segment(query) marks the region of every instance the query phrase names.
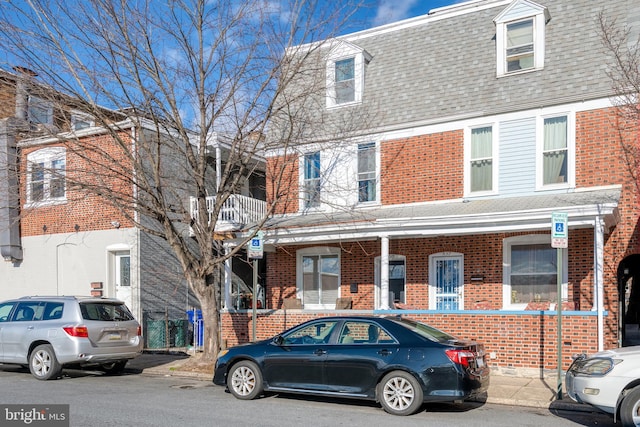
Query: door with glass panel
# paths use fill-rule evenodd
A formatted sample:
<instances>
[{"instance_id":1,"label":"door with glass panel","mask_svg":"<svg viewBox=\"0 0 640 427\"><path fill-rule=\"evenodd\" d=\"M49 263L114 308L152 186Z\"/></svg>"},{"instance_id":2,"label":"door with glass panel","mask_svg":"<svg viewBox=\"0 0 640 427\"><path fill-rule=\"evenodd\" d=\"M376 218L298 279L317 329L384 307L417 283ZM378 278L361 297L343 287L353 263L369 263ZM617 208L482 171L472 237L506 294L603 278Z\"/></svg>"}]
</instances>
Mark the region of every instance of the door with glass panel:
<instances>
[{"instance_id":1,"label":"door with glass panel","mask_svg":"<svg viewBox=\"0 0 640 427\"><path fill-rule=\"evenodd\" d=\"M458 310L463 309L463 291L464 287L463 278L463 259L461 255L455 255L453 256L436 256L432 258L432 276L433 284L432 288L434 292L433 301L436 310Z\"/></svg>"},{"instance_id":2,"label":"door with glass panel","mask_svg":"<svg viewBox=\"0 0 640 427\"><path fill-rule=\"evenodd\" d=\"M131 292L131 279L130 256L129 251L115 252L115 272L114 276L115 280L116 298L124 302L131 309L132 305Z\"/></svg>"}]
</instances>

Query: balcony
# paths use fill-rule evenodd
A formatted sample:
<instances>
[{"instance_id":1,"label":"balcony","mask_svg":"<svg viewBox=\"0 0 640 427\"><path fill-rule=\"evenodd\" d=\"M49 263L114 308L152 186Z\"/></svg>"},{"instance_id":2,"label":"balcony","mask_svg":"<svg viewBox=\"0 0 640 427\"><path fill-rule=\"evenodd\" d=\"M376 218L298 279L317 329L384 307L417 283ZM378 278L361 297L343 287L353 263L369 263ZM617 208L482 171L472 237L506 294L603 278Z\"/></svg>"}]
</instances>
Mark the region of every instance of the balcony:
<instances>
[{"instance_id":1,"label":"balcony","mask_svg":"<svg viewBox=\"0 0 640 427\"><path fill-rule=\"evenodd\" d=\"M239 230L251 224L259 221L263 219L266 211L266 202L262 200L240 195L231 195L225 202L220 211L217 219L216 228L216 232L222 232ZM206 201L208 216L208 224L211 224L215 200L215 196L207 196ZM190 197L190 207L191 217L196 221L198 217L198 200L194 197Z\"/></svg>"}]
</instances>

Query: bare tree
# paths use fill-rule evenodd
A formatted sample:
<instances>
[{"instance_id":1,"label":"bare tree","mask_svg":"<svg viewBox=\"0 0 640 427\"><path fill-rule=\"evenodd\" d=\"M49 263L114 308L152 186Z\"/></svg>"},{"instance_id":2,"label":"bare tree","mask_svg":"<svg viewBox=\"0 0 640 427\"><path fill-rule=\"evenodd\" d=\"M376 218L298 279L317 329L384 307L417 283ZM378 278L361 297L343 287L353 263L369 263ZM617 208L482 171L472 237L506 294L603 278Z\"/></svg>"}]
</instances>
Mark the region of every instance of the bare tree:
<instances>
[{"instance_id":1,"label":"bare tree","mask_svg":"<svg viewBox=\"0 0 640 427\"><path fill-rule=\"evenodd\" d=\"M640 143L637 138L640 121L640 31L621 24L617 18L608 16L604 10L598 14L599 31L605 52L610 59L607 70L616 97L614 101L616 105L617 121L616 126L625 164L636 190L636 194L640 194Z\"/></svg>"},{"instance_id":2,"label":"bare tree","mask_svg":"<svg viewBox=\"0 0 640 427\"><path fill-rule=\"evenodd\" d=\"M225 252L214 221L226 200L238 190L244 179L258 168L262 154L274 145L288 159L304 135L305 120L324 120L320 117L300 117L300 111L288 107L324 89L324 80L301 76L321 76L323 68L310 70L308 58L323 47L319 40L329 40L348 22L359 5L348 2L226 0L184 0L166 1L90 0L75 2L52 2L45 0L30 0L23 2L2 2L0 12L3 21L1 45L10 60L36 71L42 83L56 94L54 100L60 107L88 114L106 133L110 140L80 138L69 133L55 135L79 160L67 166L67 185L81 197L97 197L114 207L136 227L167 242L177 257L190 288L201 304L205 329L203 357L215 358L220 346L221 273L224 262L242 248L243 242ZM268 171L271 198L264 216L245 231L259 230L279 202L292 176L290 162L283 162ZM210 139L215 135L223 142L225 157L222 171L210 165ZM275 118L297 126L279 127L276 138L262 138ZM198 198L198 213L193 218L188 205L188 195ZM212 212L208 212L205 200L208 195L216 195ZM244 243L253 235L244 233Z\"/></svg>"}]
</instances>

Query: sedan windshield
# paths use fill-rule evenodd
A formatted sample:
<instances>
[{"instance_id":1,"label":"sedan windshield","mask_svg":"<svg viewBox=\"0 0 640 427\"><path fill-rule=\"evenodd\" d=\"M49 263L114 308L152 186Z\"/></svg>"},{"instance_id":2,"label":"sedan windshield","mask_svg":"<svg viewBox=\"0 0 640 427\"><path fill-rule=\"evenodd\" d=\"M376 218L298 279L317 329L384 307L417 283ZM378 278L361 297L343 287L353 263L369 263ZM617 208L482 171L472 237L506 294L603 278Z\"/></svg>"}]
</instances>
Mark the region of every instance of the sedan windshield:
<instances>
[{"instance_id":1,"label":"sedan windshield","mask_svg":"<svg viewBox=\"0 0 640 427\"><path fill-rule=\"evenodd\" d=\"M400 319L391 319L395 322L432 341L442 343L456 340L456 338L440 330L423 323L415 321L408 319L402 318Z\"/></svg>"}]
</instances>

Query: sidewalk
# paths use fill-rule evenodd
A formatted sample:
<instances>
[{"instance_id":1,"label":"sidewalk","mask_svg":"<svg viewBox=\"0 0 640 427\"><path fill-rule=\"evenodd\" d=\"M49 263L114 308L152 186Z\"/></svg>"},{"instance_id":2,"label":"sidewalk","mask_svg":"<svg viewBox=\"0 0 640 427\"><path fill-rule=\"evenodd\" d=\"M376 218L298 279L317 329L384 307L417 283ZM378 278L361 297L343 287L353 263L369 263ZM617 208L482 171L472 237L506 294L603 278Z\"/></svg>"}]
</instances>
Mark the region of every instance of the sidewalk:
<instances>
[{"instance_id":1,"label":"sidewalk","mask_svg":"<svg viewBox=\"0 0 640 427\"><path fill-rule=\"evenodd\" d=\"M535 378L494 371L491 376L491 381L486 400L487 403L562 410L585 411L594 411L590 406L576 403L565 394L561 400L557 400L557 376L547 376L543 378ZM204 381L212 381L212 373L188 371L180 368L191 358L188 354L179 352L146 352L139 357L129 362L127 368L151 375L172 376Z\"/></svg>"}]
</instances>

